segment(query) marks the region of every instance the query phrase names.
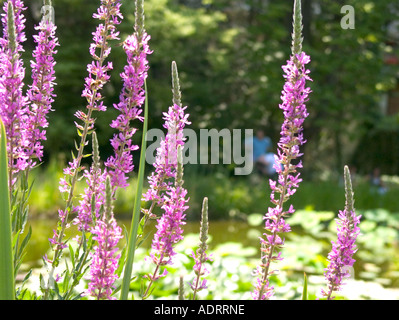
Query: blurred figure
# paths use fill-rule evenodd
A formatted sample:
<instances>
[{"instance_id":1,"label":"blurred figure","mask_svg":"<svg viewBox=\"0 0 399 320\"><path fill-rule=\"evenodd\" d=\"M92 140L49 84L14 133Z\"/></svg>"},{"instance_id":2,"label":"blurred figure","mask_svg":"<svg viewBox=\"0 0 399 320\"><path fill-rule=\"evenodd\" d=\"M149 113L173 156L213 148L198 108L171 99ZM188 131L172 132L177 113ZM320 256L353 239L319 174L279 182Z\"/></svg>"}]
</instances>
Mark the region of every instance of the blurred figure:
<instances>
[{"instance_id":1,"label":"blurred figure","mask_svg":"<svg viewBox=\"0 0 399 320\"><path fill-rule=\"evenodd\" d=\"M253 139L253 159L257 172L268 177L272 177L277 173L274 167L275 163L277 166L274 153L268 151L272 144L270 138L266 136L262 129L258 129Z\"/></svg>"},{"instance_id":2,"label":"blurred figure","mask_svg":"<svg viewBox=\"0 0 399 320\"><path fill-rule=\"evenodd\" d=\"M370 183L373 189L376 189L379 194L385 194L387 191L387 189L383 182L381 178L380 167L379 169L378 167L374 169L370 176Z\"/></svg>"}]
</instances>

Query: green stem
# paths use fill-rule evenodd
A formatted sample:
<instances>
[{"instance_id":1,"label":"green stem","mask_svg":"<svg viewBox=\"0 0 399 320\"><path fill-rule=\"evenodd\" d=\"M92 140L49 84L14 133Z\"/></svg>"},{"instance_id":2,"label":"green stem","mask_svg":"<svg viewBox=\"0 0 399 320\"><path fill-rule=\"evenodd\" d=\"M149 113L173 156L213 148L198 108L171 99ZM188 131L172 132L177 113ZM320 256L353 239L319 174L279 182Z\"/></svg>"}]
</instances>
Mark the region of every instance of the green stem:
<instances>
[{"instance_id":1,"label":"green stem","mask_svg":"<svg viewBox=\"0 0 399 320\"><path fill-rule=\"evenodd\" d=\"M136 248L137 234L139 225L139 221L141 208L141 198L143 186L143 182L145 167L146 142L146 138L148 123L148 99L147 86L145 81L145 95L144 118L141 148L139 169L136 194L133 212L130 232L128 242L128 248L122 285L121 288L120 300L127 300L130 284L134 258Z\"/></svg>"},{"instance_id":2,"label":"green stem","mask_svg":"<svg viewBox=\"0 0 399 320\"><path fill-rule=\"evenodd\" d=\"M0 266L0 300L15 300L14 274L13 251L12 246L11 223L10 201L8 185L8 172L7 163L8 159L7 155L6 138L5 128L3 123L0 118L0 191Z\"/></svg>"},{"instance_id":3,"label":"green stem","mask_svg":"<svg viewBox=\"0 0 399 320\"><path fill-rule=\"evenodd\" d=\"M157 264L154 272L152 278L151 276L150 282L147 287L146 291L144 293L142 298L145 299L146 299L149 294L149 292L154 282L154 278L155 279L160 268L160 266L161 265ZM162 261L163 258L159 259Z\"/></svg>"}]
</instances>

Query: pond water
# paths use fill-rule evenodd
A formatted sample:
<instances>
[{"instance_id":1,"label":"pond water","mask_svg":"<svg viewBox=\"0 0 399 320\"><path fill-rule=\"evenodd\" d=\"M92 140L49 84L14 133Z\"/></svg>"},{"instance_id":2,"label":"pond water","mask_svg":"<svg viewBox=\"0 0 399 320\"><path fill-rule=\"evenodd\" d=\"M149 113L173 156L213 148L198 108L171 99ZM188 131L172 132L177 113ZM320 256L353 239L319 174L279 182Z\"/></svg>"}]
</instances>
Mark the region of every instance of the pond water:
<instances>
[{"instance_id":1,"label":"pond water","mask_svg":"<svg viewBox=\"0 0 399 320\"><path fill-rule=\"evenodd\" d=\"M328 227L318 223L318 229L304 230L298 226L293 225L293 231L287 235L283 263L287 263L292 270L297 273L317 274L322 275L326 257L331 247L330 239L334 239L334 233L328 233ZM357 279L368 281L375 281L387 288L399 288L399 274L397 270L399 253L399 246L397 242L393 246L389 244L389 239L384 242L378 242L378 229L376 238L371 238L358 244L359 250L356 254L356 261L354 270ZM209 229L210 238L208 242L210 251L223 244L230 243L240 243L243 248L254 248L254 257L259 256L259 237L263 232L262 226L258 224L252 224L242 221L229 220L227 221L211 221ZM52 235L57 221L49 220L35 220L28 222L32 227L32 235L24 262L34 267L39 266L42 258L49 248L48 240ZM184 227L184 236L199 233L199 222L188 222ZM73 237L76 233L76 228L72 225L67 231L67 237ZM130 220L119 220L118 224L126 227L128 231L130 227ZM141 247L151 248L151 234ZM153 223L147 227L146 231L152 233L156 230ZM385 230L385 237L388 232Z\"/></svg>"},{"instance_id":2,"label":"pond water","mask_svg":"<svg viewBox=\"0 0 399 320\"><path fill-rule=\"evenodd\" d=\"M240 221L232 221L215 221L211 222L209 233L211 234L209 244L210 248L217 246L219 244L229 242L239 242L243 244L243 246L257 246L259 242L257 237L260 233L261 227L256 229L260 230L256 233L256 237L250 235L253 230L247 223ZM32 228L32 236L28 246L27 253L23 262L30 264L35 264L39 261L49 248L49 244L48 239L52 237L54 228L56 227L57 221L51 220L33 220L28 223ZM188 222L184 227L184 235L199 233L200 226L198 222ZM141 245L145 248L149 248L151 245L151 236L155 231L155 223L153 222L148 225L146 232L150 232L150 235L146 241ZM68 237L73 237L78 234L75 226L71 225L71 227L67 229L66 233ZM125 226L129 231L130 225L130 220L118 220L118 225ZM125 239L123 239L120 245L124 244Z\"/></svg>"}]
</instances>

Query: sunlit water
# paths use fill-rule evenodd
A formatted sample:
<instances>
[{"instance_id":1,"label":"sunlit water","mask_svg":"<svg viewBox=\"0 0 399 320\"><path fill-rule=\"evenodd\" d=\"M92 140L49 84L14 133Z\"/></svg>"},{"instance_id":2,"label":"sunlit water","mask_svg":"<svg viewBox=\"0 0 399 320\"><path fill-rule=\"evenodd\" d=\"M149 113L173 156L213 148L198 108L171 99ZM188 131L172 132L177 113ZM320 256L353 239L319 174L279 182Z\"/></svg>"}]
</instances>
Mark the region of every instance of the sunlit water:
<instances>
[{"instance_id":1,"label":"sunlit water","mask_svg":"<svg viewBox=\"0 0 399 320\"><path fill-rule=\"evenodd\" d=\"M209 233L211 238L209 243L210 249L221 243L232 242L239 242L246 246L256 246L259 242L257 239L258 232L255 238L250 235L252 229L245 222L239 221L213 221L209 228ZM53 236L53 231L56 227L57 221L51 220L33 220L28 223L32 228L32 234L31 239L28 245L27 251L24 262L30 264L36 264L49 249L49 243L48 239ZM198 222L187 222L184 228L184 236L191 234L198 234L200 226ZM155 232L155 223L151 222L146 228L145 232L150 234L147 239L143 242L142 247L146 248L150 248L152 239L151 235ZM66 238L73 238L79 234L76 227L72 223L66 231ZM130 227L130 220L119 220L118 223L121 227L125 226L128 231ZM122 247L125 243L125 238L120 243Z\"/></svg>"},{"instance_id":2,"label":"sunlit water","mask_svg":"<svg viewBox=\"0 0 399 320\"><path fill-rule=\"evenodd\" d=\"M228 221L211 221L209 229L210 238L209 241L209 250L215 249L218 245L230 242L241 243L244 248L251 247L255 248L256 255L259 255L259 237L263 234L262 226L251 226L245 222L230 220ZM28 223L32 228L32 236L27 249L26 255L24 259L24 263L32 267L37 267L41 265L42 257L49 251L49 243L48 239L52 237L54 228L56 228L57 221L51 220L33 220ZM386 287L391 287L395 288L399 287L398 277L394 275L390 276L383 275L383 272L390 268L390 261L385 261L379 264L372 264L368 261L363 261L357 255L355 266L356 278L368 281L371 281L370 277L378 278L380 282ZM298 242L296 239L304 239L303 241L313 242L315 246L323 240L318 239L314 239L293 227L293 232L287 236L287 241ZM200 226L198 222L188 222L184 227L184 236L191 234L198 234ZM143 242L142 247L148 249L151 247L152 235L155 231L155 223L153 222L146 227L145 233L150 233L145 242ZM72 239L78 234L76 226L72 225L66 230L66 238ZM312 252L301 252L301 244L296 243L297 247L291 248L287 244L285 250L299 250L293 254L312 255ZM130 220L119 220L118 224L128 230L130 229ZM326 241L324 240L323 256L327 256L330 246L326 246ZM368 270L370 265L378 269L370 276ZM123 246L126 243L124 238L119 245Z\"/></svg>"}]
</instances>

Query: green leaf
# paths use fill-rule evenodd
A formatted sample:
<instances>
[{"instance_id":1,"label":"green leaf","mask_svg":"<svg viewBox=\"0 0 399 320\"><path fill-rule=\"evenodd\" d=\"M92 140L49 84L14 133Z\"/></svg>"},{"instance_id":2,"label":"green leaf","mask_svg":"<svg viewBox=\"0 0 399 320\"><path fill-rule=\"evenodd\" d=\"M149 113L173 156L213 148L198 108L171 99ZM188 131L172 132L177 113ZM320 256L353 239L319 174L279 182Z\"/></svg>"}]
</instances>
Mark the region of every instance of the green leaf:
<instances>
[{"instance_id":1,"label":"green leaf","mask_svg":"<svg viewBox=\"0 0 399 320\"><path fill-rule=\"evenodd\" d=\"M121 289L120 300L127 300L130 284L131 275L133 267L134 256L135 254L137 233L138 231L141 206L141 198L143 186L143 182L145 166L146 144L146 138L148 123L148 94L146 82L145 83L145 94L144 117L141 148L139 168L136 193L131 226L127 247L128 248L126 261L125 262L125 269Z\"/></svg>"},{"instance_id":2,"label":"green leaf","mask_svg":"<svg viewBox=\"0 0 399 320\"><path fill-rule=\"evenodd\" d=\"M304 274L304 284L302 296L302 300L308 300L308 296L307 287L308 287L307 276L305 272Z\"/></svg>"},{"instance_id":3,"label":"green leaf","mask_svg":"<svg viewBox=\"0 0 399 320\"><path fill-rule=\"evenodd\" d=\"M14 272L15 276L17 274L19 269L26 254L26 250L25 250L30 239L32 234L32 229L30 226L28 232L26 235L23 239L21 244L19 246L19 242L21 234L21 230L18 231L14 237L15 238L13 242L14 252Z\"/></svg>"},{"instance_id":4,"label":"green leaf","mask_svg":"<svg viewBox=\"0 0 399 320\"><path fill-rule=\"evenodd\" d=\"M24 238L20 246L19 251L19 256L21 256L25 249L30 239L32 234L32 229L30 225L29 228L27 235Z\"/></svg>"},{"instance_id":5,"label":"green leaf","mask_svg":"<svg viewBox=\"0 0 399 320\"><path fill-rule=\"evenodd\" d=\"M121 255L119 261L118 267L115 273L116 273L116 276L117 274L119 279L122 273L125 260L126 254L126 247L122 249Z\"/></svg>"},{"instance_id":6,"label":"green leaf","mask_svg":"<svg viewBox=\"0 0 399 320\"><path fill-rule=\"evenodd\" d=\"M32 273L33 269L30 269L28 273L25 276L20 287L18 289L16 293L17 300L23 300L25 295L27 291L27 289L23 289L24 286L29 279ZM23 290L22 292L20 291Z\"/></svg>"},{"instance_id":7,"label":"green leaf","mask_svg":"<svg viewBox=\"0 0 399 320\"><path fill-rule=\"evenodd\" d=\"M146 233L143 237L142 235L136 246L136 248L138 248L142 245L141 244L152 234L150 232Z\"/></svg>"},{"instance_id":8,"label":"green leaf","mask_svg":"<svg viewBox=\"0 0 399 320\"><path fill-rule=\"evenodd\" d=\"M75 268L75 257L73 249L70 243L69 246L70 257L72 264L73 268Z\"/></svg>"},{"instance_id":9,"label":"green leaf","mask_svg":"<svg viewBox=\"0 0 399 320\"><path fill-rule=\"evenodd\" d=\"M8 183L8 161L6 145L6 134L4 125L0 118L0 199L0 277L0 300L12 300L15 298L14 275L13 253L12 244L11 219L10 204L10 199Z\"/></svg>"}]
</instances>

